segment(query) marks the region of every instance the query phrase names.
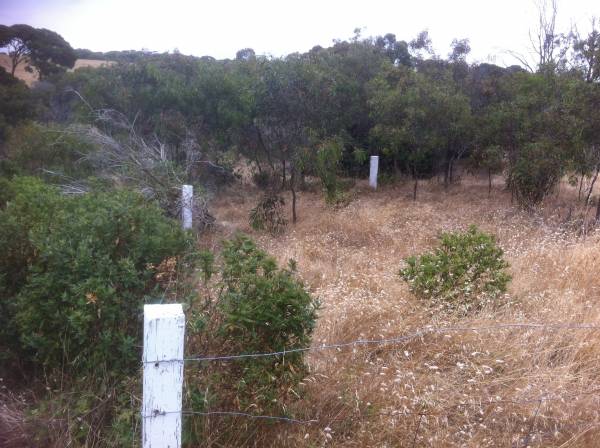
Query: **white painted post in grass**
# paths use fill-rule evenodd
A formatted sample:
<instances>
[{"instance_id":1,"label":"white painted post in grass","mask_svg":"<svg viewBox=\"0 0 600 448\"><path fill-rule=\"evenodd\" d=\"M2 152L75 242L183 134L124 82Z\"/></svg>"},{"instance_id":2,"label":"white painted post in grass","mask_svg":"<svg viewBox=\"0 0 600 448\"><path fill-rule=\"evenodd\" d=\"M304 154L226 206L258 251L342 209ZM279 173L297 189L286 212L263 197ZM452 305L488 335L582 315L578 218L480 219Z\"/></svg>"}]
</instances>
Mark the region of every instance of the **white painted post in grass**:
<instances>
[{"instance_id":1,"label":"white painted post in grass","mask_svg":"<svg viewBox=\"0 0 600 448\"><path fill-rule=\"evenodd\" d=\"M143 373L142 435L142 448L181 448L182 418L182 394L184 363L183 359L184 351L184 341L185 319L181 304L165 304L161 305L144 305Z\"/></svg>"},{"instance_id":2,"label":"white painted post in grass","mask_svg":"<svg viewBox=\"0 0 600 448\"><path fill-rule=\"evenodd\" d=\"M183 229L192 229L192 221L193 199L193 185L182 185L182 223Z\"/></svg>"},{"instance_id":3,"label":"white painted post in grass","mask_svg":"<svg viewBox=\"0 0 600 448\"><path fill-rule=\"evenodd\" d=\"M369 184L371 188L376 189L377 189L377 185L378 169L379 156L371 156L370 159L370 171Z\"/></svg>"}]
</instances>

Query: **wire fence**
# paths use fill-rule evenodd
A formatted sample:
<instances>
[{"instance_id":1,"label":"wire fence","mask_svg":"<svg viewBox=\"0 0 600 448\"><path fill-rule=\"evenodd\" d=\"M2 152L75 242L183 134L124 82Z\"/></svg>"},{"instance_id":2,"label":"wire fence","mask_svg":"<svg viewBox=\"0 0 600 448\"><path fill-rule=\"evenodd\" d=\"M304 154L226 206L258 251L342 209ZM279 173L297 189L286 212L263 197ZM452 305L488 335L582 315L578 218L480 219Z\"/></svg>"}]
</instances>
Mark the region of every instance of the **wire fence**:
<instances>
[{"instance_id":1,"label":"wire fence","mask_svg":"<svg viewBox=\"0 0 600 448\"><path fill-rule=\"evenodd\" d=\"M448 411L452 409L463 407L484 407L493 405L508 404L539 404L551 401L563 401L569 399L577 399L584 396L595 396L600 392L600 388L596 388L589 390L570 394L546 396L542 395L534 398L519 400L511 400L495 399L481 400L477 402L457 403L441 407L441 411ZM142 415L142 418L153 418L157 416L179 413L186 416L218 416L241 417L262 420L270 420L284 423L305 424L319 423L317 419L304 420L281 416L259 415L236 411L195 411L186 410L182 411L159 411L149 415ZM426 412L424 411L412 412L402 410L393 412L381 412L377 415L390 415L403 416L407 415L428 416L436 416L443 415L443 412Z\"/></svg>"},{"instance_id":2,"label":"wire fence","mask_svg":"<svg viewBox=\"0 0 600 448\"><path fill-rule=\"evenodd\" d=\"M335 349L339 349L363 345L384 345L404 343L427 335L436 333L440 334L456 332L465 332L469 331L478 332L484 332L503 329L540 330L600 330L600 325L590 324L578 324L556 323L545 324L533 323L508 323L477 327L462 326L452 327L426 327L408 334L392 338L372 339L361 339L345 342L330 344L326 344L309 347L286 349L280 351L270 352L223 355L193 356L184 358L184 362L195 362L222 361L279 356L301 352L316 351ZM166 360L145 361L144 364L163 363L177 361L181 361L178 359L168 359Z\"/></svg>"},{"instance_id":3,"label":"wire fence","mask_svg":"<svg viewBox=\"0 0 600 448\"><path fill-rule=\"evenodd\" d=\"M504 323L477 327L471 326L425 327L412 332L392 338L370 339L359 339L351 341L297 348L285 349L280 351L223 355L191 356L183 358L183 362L199 362L232 361L246 359L283 356L287 354L329 350L340 350L346 348L360 346L402 344L432 334L445 334L461 332L489 332L501 330L543 331L600 330L600 325L583 323L578 324L570 323ZM504 404L529 404L538 403L538 410L542 403L546 402L580 398L584 396L594 396L600 393L600 387L574 393L558 395L545 395L519 400L505 400L492 397L485 397L475 402L456 403L441 407L435 412L413 412L397 411L395 415L416 415L421 416L440 415L444 412L461 407L480 407ZM261 420L267 420L284 423L303 424L319 423L316 419L304 420L281 416L259 415L236 411L208 411L204 412L189 410L182 411L158 411L150 415L142 415L142 419L176 413L188 416L217 416L242 417ZM174 362L181 362L181 359L167 359L163 360L146 361L141 364L156 364ZM380 413L380 415L390 415L390 413Z\"/></svg>"}]
</instances>

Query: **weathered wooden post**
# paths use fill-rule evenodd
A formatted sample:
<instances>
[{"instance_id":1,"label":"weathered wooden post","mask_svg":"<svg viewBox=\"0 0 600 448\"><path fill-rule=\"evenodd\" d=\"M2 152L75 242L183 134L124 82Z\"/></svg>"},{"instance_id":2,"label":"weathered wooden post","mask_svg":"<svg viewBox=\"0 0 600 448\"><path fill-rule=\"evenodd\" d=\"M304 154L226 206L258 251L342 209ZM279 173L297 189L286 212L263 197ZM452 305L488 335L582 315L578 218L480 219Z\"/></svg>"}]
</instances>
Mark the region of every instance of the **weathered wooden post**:
<instances>
[{"instance_id":1,"label":"weathered wooden post","mask_svg":"<svg viewBox=\"0 0 600 448\"><path fill-rule=\"evenodd\" d=\"M371 188L376 189L377 189L377 185L378 169L379 156L371 156L370 159L370 171L369 184Z\"/></svg>"},{"instance_id":2,"label":"weathered wooden post","mask_svg":"<svg viewBox=\"0 0 600 448\"><path fill-rule=\"evenodd\" d=\"M142 448L181 448L182 418L182 394L184 363L184 341L185 319L181 304L165 304L161 305L144 305L143 373L142 436Z\"/></svg>"},{"instance_id":3,"label":"weathered wooden post","mask_svg":"<svg viewBox=\"0 0 600 448\"><path fill-rule=\"evenodd\" d=\"M193 185L182 185L182 223L183 229L192 229L193 203Z\"/></svg>"}]
</instances>

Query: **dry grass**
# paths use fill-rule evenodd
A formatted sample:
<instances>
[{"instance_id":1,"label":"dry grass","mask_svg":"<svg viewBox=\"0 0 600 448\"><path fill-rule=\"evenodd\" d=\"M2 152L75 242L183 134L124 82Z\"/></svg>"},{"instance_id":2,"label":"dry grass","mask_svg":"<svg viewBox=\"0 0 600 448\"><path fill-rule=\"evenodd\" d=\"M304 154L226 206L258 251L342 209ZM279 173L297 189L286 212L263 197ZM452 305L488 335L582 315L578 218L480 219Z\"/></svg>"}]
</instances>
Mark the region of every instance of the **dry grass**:
<instances>
[{"instance_id":1,"label":"dry grass","mask_svg":"<svg viewBox=\"0 0 600 448\"><path fill-rule=\"evenodd\" d=\"M26 421L24 409L25 405L22 400L12 395L5 393L0 393L0 446L4 448L22 448L32 446L31 442L27 436Z\"/></svg>"},{"instance_id":2,"label":"dry grass","mask_svg":"<svg viewBox=\"0 0 600 448\"><path fill-rule=\"evenodd\" d=\"M39 78L39 74L34 68L32 72L25 71L25 64L20 64L15 71L15 77L16 77L24 81L30 87L37 82ZM95 68L114 64L114 62L110 61L86 59L77 59L73 68L68 71L76 70L80 68L89 67ZM0 53L0 66L10 73L11 69L11 64L9 56L5 53Z\"/></svg>"},{"instance_id":3,"label":"dry grass","mask_svg":"<svg viewBox=\"0 0 600 448\"><path fill-rule=\"evenodd\" d=\"M535 216L521 211L510 203L510 195L496 188L489 199L484 180L468 179L446 192L434 182L421 188L417 202L411 200L411 185L387 187L372 193L362 183L357 186L357 199L342 211L328 208L317 193L302 193L299 198L299 222L280 237L254 233L248 226L248 213L257 197L248 187L223 194L213 207L218 221L217 231L204 239L204 244L215 246L219 239L239 229L254 236L262 247L282 261L292 258L298 262L299 274L323 305L314 338L314 345L365 338L382 338L398 336L428 325L440 326L459 325L479 326L508 322L600 322L598 307L600 235L579 236L562 221L577 192L566 184ZM598 446L600 415L600 330L547 331L507 329L492 331L431 334L405 344L310 353L311 375L302 383L303 397L292 410L298 418L316 418L319 422L310 426L278 425L269 435L272 446L393 447L455 446L468 447L504 446L585 447ZM430 248L441 231L467 227L470 223L495 234L505 251L513 278L502 306L461 318L433 310L413 297L397 274L403 258ZM257 446L267 444L263 438Z\"/></svg>"}]
</instances>

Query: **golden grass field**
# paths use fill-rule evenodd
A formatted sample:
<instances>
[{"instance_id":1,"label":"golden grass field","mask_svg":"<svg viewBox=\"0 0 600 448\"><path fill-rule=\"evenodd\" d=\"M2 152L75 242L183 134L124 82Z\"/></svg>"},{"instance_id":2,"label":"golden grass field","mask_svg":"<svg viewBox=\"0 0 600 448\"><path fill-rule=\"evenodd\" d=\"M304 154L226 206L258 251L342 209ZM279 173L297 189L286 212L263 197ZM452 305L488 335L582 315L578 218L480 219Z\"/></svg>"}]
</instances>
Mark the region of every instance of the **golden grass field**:
<instances>
[{"instance_id":1,"label":"golden grass field","mask_svg":"<svg viewBox=\"0 0 600 448\"><path fill-rule=\"evenodd\" d=\"M35 69L31 72L25 71L25 64L20 64L15 71L15 77L16 77L22 80L29 86L31 86L38 81L39 74ZM113 64L114 62L110 61L86 59L77 59L72 70L76 70L85 67L91 67L96 68ZM0 66L10 73L11 69L11 63L9 57L6 53L0 53Z\"/></svg>"},{"instance_id":2,"label":"golden grass field","mask_svg":"<svg viewBox=\"0 0 600 448\"><path fill-rule=\"evenodd\" d=\"M312 345L372 338L394 338L428 326L482 327L507 323L600 323L600 234L590 232L581 237L578 226L564 222L568 208L576 199L576 190L566 184L535 213L526 213L511 204L510 195L497 184L489 198L485 180L466 178L446 192L436 181L422 185L417 202L412 201L412 183L386 186L374 193L360 180L354 190L355 200L339 211L327 206L319 193L300 193L297 224L278 237L250 230L247 214L259 195L249 186L233 188L217 197L212 208L217 218L217 229L200 242L207 247L217 246L219 240L239 230L254 236L261 246L283 262L290 258L297 260L300 277L323 304ZM253 446L312 447L600 447L600 331L592 329L503 329L430 333L403 343L311 352L308 358L311 373L298 392L302 398L290 409L297 418L318 420L310 425L279 424L256 430ZM510 265L513 279L501 304L464 317L433 309L414 297L397 274L404 257L432 248L440 231L466 228L470 223L496 235ZM207 446L220 446L217 435Z\"/></svg>"}]
</instances>

